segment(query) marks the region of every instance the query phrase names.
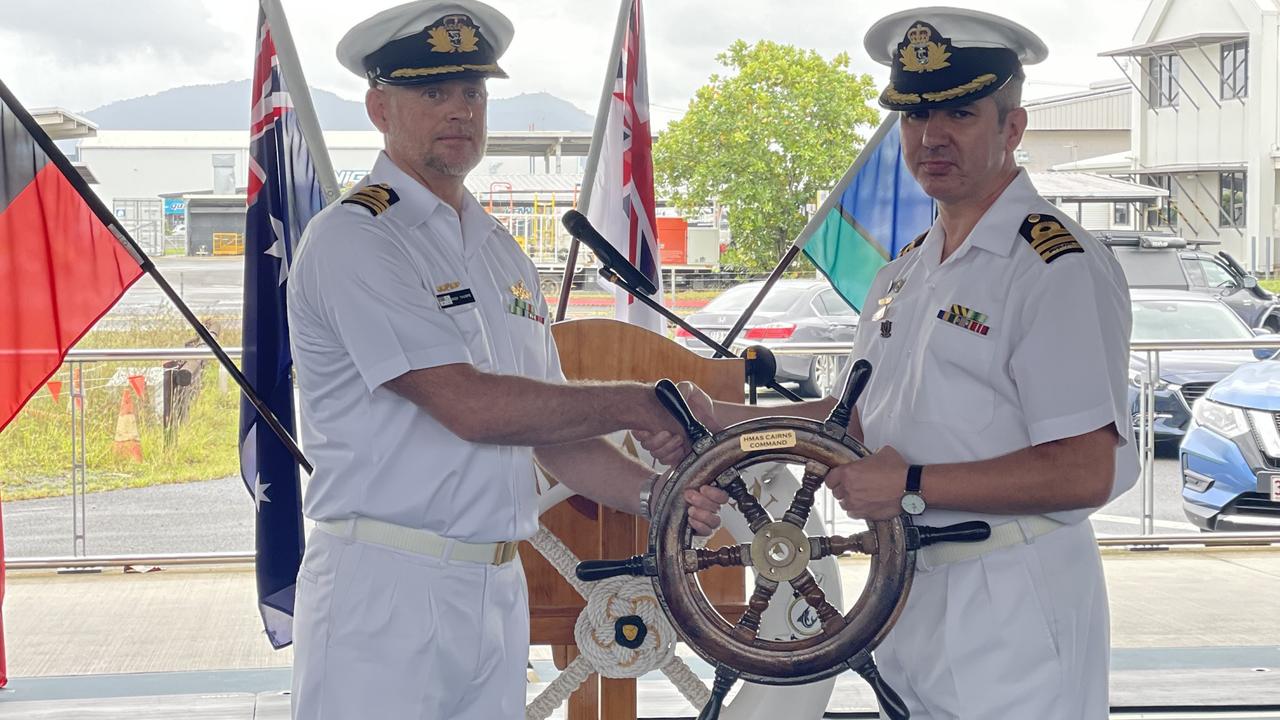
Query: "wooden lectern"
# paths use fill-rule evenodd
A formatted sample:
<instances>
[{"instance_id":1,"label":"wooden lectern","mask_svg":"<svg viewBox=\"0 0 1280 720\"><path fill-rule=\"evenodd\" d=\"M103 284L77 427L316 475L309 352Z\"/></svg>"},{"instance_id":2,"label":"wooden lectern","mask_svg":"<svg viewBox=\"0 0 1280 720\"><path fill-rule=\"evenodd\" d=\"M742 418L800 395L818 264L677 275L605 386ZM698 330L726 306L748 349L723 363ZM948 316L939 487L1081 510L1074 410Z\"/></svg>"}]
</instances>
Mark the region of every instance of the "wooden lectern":
<instances>
[{"instance_id":1,"label":"wooden lectern","mask_svg":"<svg viewBox=\"0 0 1280 720\"><path fill-rule=\"evenodd\" d=\"M736 358L712 359L701 357L666 338L636 326L609 319L585 319L556 323L552 328L565 376L571 380L632 380L651 384L664 377L695 382L714 399L742 402L745 373L744 360ZM624 558L646 551L648 524L631 515L604 508L577 495L546 512L540 520L581 559ZM556 666L562 670L577 654L573 635L574 623L586 603L530 544L522 542L520 554L528 579L532 645L552 645ZM594 673L569 700L567 720L633 720L636 716L636 687L634 679L599 678ZM745 609L744 577L742 568L720 568L698 575L708 595L726 617L737 618ZM732 543L732 537L713 538L710 547Z\"/></svg>"}]
</instances>

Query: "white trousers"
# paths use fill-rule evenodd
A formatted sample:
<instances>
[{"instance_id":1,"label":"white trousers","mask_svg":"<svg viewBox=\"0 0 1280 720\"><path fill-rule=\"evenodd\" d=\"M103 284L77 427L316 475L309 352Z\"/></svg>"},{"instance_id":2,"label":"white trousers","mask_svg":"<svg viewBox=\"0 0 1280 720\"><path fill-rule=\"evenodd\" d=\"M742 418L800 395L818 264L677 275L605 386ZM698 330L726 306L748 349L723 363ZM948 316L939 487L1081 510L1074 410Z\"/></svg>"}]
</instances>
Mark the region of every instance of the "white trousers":
<instances>
[{"instance_id":1,"label":"white trousers","mask_svg":"<svg viewBox=\"0 0 1280 720\"><path fill-rule=\"evenodd\" d=\"M1104 577L1091 526L1087 521L1055 530L1028 543L994 551L977 559L917 570L905 609L875 655L881 674L904 700L914 720L1104 720L1108 717L1109 617Z\"/></svg>"},{"instance_id":2,"label":"white trousers","mask_svg":"<svg viewBox=\"0 0 1280 720\"><path fill-rule=\"evenodd\" d=\"M500 566L445 561L339 537L317 530L311 533L299 576L295 611L292 716L295 720L523 720L525 713L529 627L527 588L519 560Z\"/></svg>"}]
</instances>

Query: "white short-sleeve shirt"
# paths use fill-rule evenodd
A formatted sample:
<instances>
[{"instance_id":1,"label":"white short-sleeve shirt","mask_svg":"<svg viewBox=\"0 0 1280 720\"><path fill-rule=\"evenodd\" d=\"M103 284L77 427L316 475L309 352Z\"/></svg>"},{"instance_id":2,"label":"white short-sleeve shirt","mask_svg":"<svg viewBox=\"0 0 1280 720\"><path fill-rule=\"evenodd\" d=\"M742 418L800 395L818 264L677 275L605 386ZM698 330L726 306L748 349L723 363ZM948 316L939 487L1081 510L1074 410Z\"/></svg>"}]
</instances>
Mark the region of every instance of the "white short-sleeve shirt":
<instances>
[{"instance_id":1,"label":"white short-sleeve shirt","mask_svg":"<svg viewBox=\"0 0 1280 720\"><path fill-rule=\"evenodd\" d=\"M1039 444L1080 435L1113 423L1124 444L1117 449L1112 498L1135 484L1139 466L1131 438L1126 386L1131 323L1130 298L1122 271L1109 250L1038 194L1024 170L1019 173L953 254L940 264L944 230L937 222L919 244L880 270L864 304L852 357L864 357L872 363L871 379L858 404L867 446L874 450L890 444L910 463L922 465L986 460ZM1004 523L1002 516L928 509L920 522L936 526L975 518ZM1067 523L1085 519L1089 509L1050 515ZM1009 493L1017 493L1019 478L1007 478ZM1045 239L1034 245L1024 235ZM922 491L928 500L927 478Z\"/></svg>"},{"instance_id":2,"label":"white short-sleeve shirt","mask_svg":"<svg viewBox=\"0 0 1280 720\"><path fill-rule=\"evenodd\" d=\"M365 516L473 543L528 538L537 528L536 486L531 448L464 442L421 408L383 385L411 370L465 362L484 372L563 382L535 266L510 235L466 193L462 216L401 170L383 152L371 172L352 192L317 215L305 232L288 279L288 309L291 341L301 400L301 437L315 469L305 493L304 514L319 521Z\"/></svg>"}]
</instances>

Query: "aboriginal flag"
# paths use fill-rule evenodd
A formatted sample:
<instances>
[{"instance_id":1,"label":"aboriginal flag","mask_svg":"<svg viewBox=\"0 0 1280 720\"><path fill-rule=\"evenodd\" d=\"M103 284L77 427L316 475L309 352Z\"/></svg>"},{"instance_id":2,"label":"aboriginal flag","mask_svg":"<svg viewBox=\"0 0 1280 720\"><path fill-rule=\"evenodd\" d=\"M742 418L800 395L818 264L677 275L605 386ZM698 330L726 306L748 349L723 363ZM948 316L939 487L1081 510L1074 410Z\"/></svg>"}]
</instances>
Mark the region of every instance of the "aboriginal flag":
<instances>
[{"instance_id":1,"label":"aboriginal flag","mask_svg":"<svg viewBox=\"0 0 1280 720\"><path fill-rule=\"evenodd\" d=\"M106 210L36 122L0 82L0 432L60 366L69 348L76 343L143 273L142 267L105 225ZM5 682L2 628L0 624L0 686ZM3 577L0 573L0 601L3 597Z\"/></svg>"}]
</instances>

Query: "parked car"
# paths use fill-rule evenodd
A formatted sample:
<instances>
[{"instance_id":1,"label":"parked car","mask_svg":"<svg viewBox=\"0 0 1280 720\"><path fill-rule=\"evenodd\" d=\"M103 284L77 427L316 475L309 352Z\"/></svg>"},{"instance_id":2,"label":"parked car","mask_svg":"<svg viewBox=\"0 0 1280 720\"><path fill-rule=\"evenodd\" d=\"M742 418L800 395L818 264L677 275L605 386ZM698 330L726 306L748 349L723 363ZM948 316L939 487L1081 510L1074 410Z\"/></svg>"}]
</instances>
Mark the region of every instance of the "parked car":
<instances>
[{"instance_id":1,"label":"parked car","mask_svg":"<svg viewBox=\"0 0 1280 720\"><path fill-rule=\"evenodd\" d=\"M731 349L739 352L747 345L761 345L774 349L793 343L828 342L853 343L859 316L830 286L826 280L780 280L770 290ZM776 380L783 382L798 382L800 394L810 397L822 397L829 393L837 380L846 358L842 355L797 355L776 353L777 367ZM763 282L756 281L742 284L726 290L688 318L689 324L720 342L763 286ZM676 331L676 340L699 354L709 357L715 353L701 341L683 329Z\"/></svg>"},{"instance_id":2,"label":"parked car","mask_svg":"<svg viewBox=\"0 0 1280 720\"><path fill-rule=\"evenodd\" d=\"M1185 291L1132 289L1131 294L1133 318L1132 341L1248 340L1265 331L1253 331L1223 304L1216 300ZM1186 350L1160 352L1158 356L1159 375L1155 384L1155 437L1157 442L1171 443L1181 439L1191 421L1191 406L1216 383L1241 365L1259 359L1251 350ZM1139 389L1142 377L1147 373L1147 353L1134 351L1130 357L1129 400L1135 433L1138 427L1140 407Z\"/></svg>"},{"instance_id":3,"label":"parked car","mask_svg":"<svg viewBox=\"0 0 1280 720\"><path fill-rule=\"evenodd\" d=\"M1195 293L1220 300L1233 310L1249 327L1263 328L1272 333L1280 333L1280 302L1275 295L1260 287L1256 278L1250 274L1228 253L1221 251L1213 254L1204 250L1205 242L1189 242L1176 236L1146 233L1111 232L1098 232L1098 237L1111 248L1121 265L1131 288L1176 289Z\"/></svg>"},{"instance_id":4,"label":"parked car","mask_svg":"<svg viewBox=\"0 0 1280 720\"><path fill-rule=\"evenodd\" d=\"M1183 486L1182 491L1184 512L1190 521L1203 530L1275 530L1280 527L1280 359L1274 358L1240 366L1193 404L1193 419L1179 450Z\"/></svg>"}]
</instances>

